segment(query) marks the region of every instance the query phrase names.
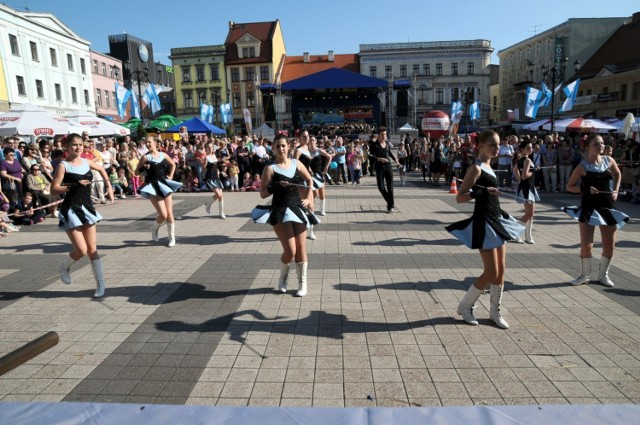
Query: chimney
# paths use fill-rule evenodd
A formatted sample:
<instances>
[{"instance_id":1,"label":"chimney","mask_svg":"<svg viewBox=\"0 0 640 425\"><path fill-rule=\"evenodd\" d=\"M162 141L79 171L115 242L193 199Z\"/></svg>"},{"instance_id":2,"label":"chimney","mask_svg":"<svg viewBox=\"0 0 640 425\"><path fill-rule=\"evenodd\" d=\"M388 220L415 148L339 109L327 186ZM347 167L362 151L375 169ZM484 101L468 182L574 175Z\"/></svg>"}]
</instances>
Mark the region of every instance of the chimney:
<instances>
[{"instance_id":1,"label":"chimney","mask_svg":"<svg viewBox=\"0 0 640 425\"><path fill-rule=\"evenodd\" d=\"M309 52L304 52L303 55L303 62L305 63L309 63Z\"/></svg>"},{"instance_id":2,"label":"chimney","mask_svg":"<svg viewBox=\"0 0 640 425\"><path fill-rule=\"evenodd\" d=\"M230 19L229 24L229 29L232 30L234 26L234 21L231 21Z\"/></svg>"},{"instance_id":3,"label":"chimney","mask_svg":"<svg viewBox=\"0 0 640 425\"><path fill-rule=\"evenodd\" d=\"M328 61L330 62L334 62L334 52L333 50L329 50L328 53Z\"/></svg>"}]
</instances>

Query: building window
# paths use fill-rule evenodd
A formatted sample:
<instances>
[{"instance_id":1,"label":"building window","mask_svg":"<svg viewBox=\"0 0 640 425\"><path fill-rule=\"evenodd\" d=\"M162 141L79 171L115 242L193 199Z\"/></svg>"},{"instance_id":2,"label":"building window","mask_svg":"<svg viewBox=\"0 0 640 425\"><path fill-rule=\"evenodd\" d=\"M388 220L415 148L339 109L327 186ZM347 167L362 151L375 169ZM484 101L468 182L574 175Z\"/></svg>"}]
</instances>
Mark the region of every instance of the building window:
<instances>
[{"instance_id":1,"label":"building window","mask_svg":"<svg viewBox=\"0 0 640 425\"><path fill-rule=\"evenodd\" d=\"M241 106L241 96L239 92L234 92L233 95L233 108L240 108Z\"/></svg>"},{"instance_id":2,"label":"building window","mask_svg":"<svg viewBox=\"0 0 640 425\"><path fill-rule=\"evenodd\" d=\"M30 49L33 62L34 61L39 61L38 54L37 45L35 42L31 41L30 42Z\"/></svg>"},{"instance_id":3,"label":"building window","mask_svg":"<svg viewBox=\"0 0 640 425\"><path fill-rule=\"evenodd\" d=\"M251 81L251 82L255 81L255 67L251 66L252 67L246 67L245 70L245 77L246 81Z\"/></svg>"},{"instance_id":4,"label":"building window","mask_svg":"<svg viewBox=\"0 0 640 425\"><path fill-rule=\"evenodd\" d=\"M90 105L90 101L89 90L84 90L84 102L86 106L88 106Z\"/></svg>"},{"instance_id":5,"label":"building window","mask_svg":"<svg viewBox=\"0 0 640 425\"><path fill-rule=\"evenodd\" d=\"M183 66L182 69L182 82L184 83L186 82L187 83L191 82L190 66Z\"/></svg>"},{"instance_id":6,"label":"building window","mask_svg":"<svg viewBox=\"0 0 640 425\"><path fill-rule=\"evenodd\" d=\"M412 69L413 75L419 75L420 64L413 64Z\"/></svg>"},{"instance_id":7,"label":"building window","mask_svg":"<svg viewBox=\"0 0 640 425\"><path fill-rule=\"evenodd\" d=\"M55 97L56 101L62 101L62 94L61 85L56 83L54 86L55 92Z\"/></svg>"},{"instance_id":8,"label":"building window","mask_svg":"<svg viewBox=\"0 0 640 425\"><path fill-rule=\"evenodd\" d=\"M436 63L436 76L442 76L442 63Z\"/></svg>"},{"instance_id":9,"label":"building window","mask_svg":"<svg viewBox=\"0 0 640 425\"><path fill-rule=\"evenodd\" d=\"M451 75L458 75L458 64L456 63L451 63Z\"/></svg>"},{"instance_id":10,"label":"building window","mask_svg":"<svg viewBox=\"0 0 640 425\"><path fill-rule=\"evenodd\" d=\"M219 71L219 64L217 63L213 63L215 64L210 64L211 80L215 81L219 81L220 80Z\"/></svg>"},{"instance_id":11,"label":"building window","mask_svg":"<svg viewBox=\"0 0 640 425\"><path fill-rule=\"evenodd\" d=\"M101 107L102 107L102 102L101 89L96 89L96 106Z\"/></svg>"},{"instance_id":12,"label":"building window","mask_svg":"<svg viewBox=\"0 0 640 425\"><path fill-rule=\"evenodd\" d=\"M207 103L207 101L206 90L198 90L197 93L199 104Z\"/></svg>"},{"instance_id":13,"label":"building window","mask_svg":"<svg viewBox=\"0 0 640 425\"><path fill-rule=\"evenodd\" d=\"M231 81L234 82L239 82L240 80L240 73L239 68L231 68Z\"/></svg>"},{"instance_id":14,"label":"building window","mask_svg":"<svg viewBox=\"0 0 640 425\"><path fill-rule=\"evenodd\" d=\"M423 64L423 74L426 76L430 76L431 74L430 68L430 64Z\"/></svg>"},{"instance_id":15,"label":"building window","mask_svg":"<svg viewBox=\"0 0 640 425\"><path fill-rule=\"evenodd\" d=\"M35 81L37 93L38 98L44 98L44 92L42 80L38 80L36 79Z\"/></svg>"},{"instance_id":16,"label":"building window","mask_svg":"<svg viewBox=\"0 0 640 425\"><path fill-rule=\"evenodd\" d=\"M112 93L112 106L113 104L115 108L117 104L116 99L116 95L115 91L113 92Z\"/></svg>"},{"instance_id":17,"label":"building window","mask_svg":"<svg viewBox=\"0 0 640 425\"><path fill-rule=\"evenodd\" d=\"M11 51L12 54L18 56L20 55L18 43L17 38L15 35L9 34L9 38Z\"/></svg>"},{"instance_id":18,"label":"building window","mask_svg":"<svg viewBox=\"0 0 640 425\"><path fill-rule=\"evenodd\" d=\"M112 78L114 77L114 67L113 65L109 65L109 77Z\"/></svg>"},{"instance_id":19,"label":"building window","mask_svg":"<svg viewBox=\"0 0 640 425\"><path fill-rule=\"evenodd\" d=\"M247 107L254 107L255 105L255 100L254 91L253 93L252 91L247 93Z\"/></svg>"},{"instance_id":20,"label":"building window","mask_svg":"<svg viewBox=\"0 0 640 425\"><path fill-rule=\"evenodd\" d=\"M109 91L105 90L104 89L104 93L105 107L107 108L111 108L110 98L109 95Z\"/></svg>"},{"instance_id":21,"label":"building window","mask_svg":"<svg viewBox=\"0 0 640 425\"><path fill-rule=\"evenodd\" d=\"M77 104L78 102L77 90L76 87L71 87L71 97L72 103Z\"/></svg>"},{"instance_id":22,"label":"building window","mask_svg":"<svg viewBox=\"0 0 640 425\"><path fill-rule=\"evenodd\" d=\"M474 62L468 62L467 65L467 74L470 75L474 75L475 71Z\"/></svg>"},{"instance_id":23,"label":"building window","mask_svg":"<svg viewBox=\"0 0 640 425\"><path fill-rule=\"evenodd\" d=\"M459 100L459 88L452 88L451 91L451 99L452 101L456 101Z\"/></svg>"},{"instance_id":24,"label":"building window","mask_svg":"<svg viewBox=\"0 0 640 425\"><path fill-rule=\"evenodd\" d=\"M269 66L260 66L260 77L261 81L269 81Z\"/></svg>"},{"instance_id":25,"label":"building window","mask_svg":"<svg viewBox=\"0 0 640 425\"><path fill-rule=\"evenodd\" d=\"M634 82L632 86L631 100L636 100L640 99L640 82Z\"/></svg>"},{"instance_id":26,"label":"building window","mask_svg":"<svg viewBox=\"0 0 640 425\"><path fill-rule=\"evenodd\" d=\"M602 89L602 92L600 93L605 94L609 92L608 86L604 86Z\"/></svg>"},{"instance_id":27,"label":"building window","mask_svg":"<svg viewBox=\"0 0 640 425\"><path fill-rule=\"evenodd\" d=\"M86 70L86 63L84 58L80 58L80 62L81 72L83 75L86 75L87 71Z\"/></svg>"},{"instance_id":28,"label":"building window","mask_svg":"<svg viewBox=\"0 0 640 425\"><path fill-rule=\"evenodd\" d=\"M105 62L101 62L101 65L102 75L106 76L107 75L106 66Z\"/></svg>"},{"instance_id":29,"label":"building window","mask_svg":"<svg viewBox=\"0 0 640 425\"><path fill-rule=\"evenodd\" d=\"M98 64L97 60L94 59L93 62L93 72L97 74L98 72Z\"/></svg>"},{"instance_id":30,"label":"building window","mask_svg":"<svg viewBox=\"0 0 640 425\"><path fill-rule=\"evenodd\" d=\"M627 84L621 84L620 93L620 100L622 101L626 101L627 99L627 88L628 88Z\"/></svg>"},{"instance_id":31,"label":"building window","mask_svg":"<svg viewBox=\"0 0 640 425\"><path fill-rule=\"evenodd\" d=\"M400 65L400 77L407 77L407 65Z\"/></svg>"},{"instance_id":32,"label":"building window","mask_svg":"<svg viewBox=\"0 0 640 425\"><path fill-rule=\"evenodd\" d=\"M53 66L58 66L57 57L57 53L55 49L54 48L50 48L50 52L51 64Z\"/></svg>"},{"instance_id":33,"label":"building window","mask_svg":"<svg viewBox=\"0 0 640 425\"><path fill-rule=\"evenodd\" d=\"M73 57L71 54L67 54L67 58L68 70L70 71L74 71L74 68Z\"/></svg>"},{"instance_id":34,"label":"building window","mask_svg":"<svg viewBox=\"0 0 640 425\"><path fill-rule=\"evenodd\" d=\"M18 89L18 94L21 95L26 96L26 88L24 82L24 78L21 76L16 76L17 85Z\"/></svg>"},{"instance_id":35,"label":"building window","mask_svg":"<svg viewBox=\"0 0 640 425\"><path fill-rule=\"evenodd\" d=\"M494 96L493 99L493 103L492 108L493 106L493 111L496 111L497 109L497 96Z\"/></svg>"},{"instance_id":36,"label":"building window","mask_svg":"<svg viewBox=\"0 0 640 425\"><path fill-rule=\"evenodd\" d=\"M369 69L369 73L370 77L377 78L377 67L375 66L370 66Z\"/></svg>"},{"instance_id":37,"label":"building window","mask_svg":"<svg viewBox=\"0 0 640 425\"><path fill-rule=\"evenodd\" d=\"M245 58L251 58L256 57L255 48L256 47L243 47L242 50L242 57Z\"/></svg>"},{"instance_id":38,"label":"building window","mask_svg":"<svg viewBox=\"0 0 640 425\"><path fill-rule=\"evenodd\" d=\"M197 65L196 68L196 81L200 82L204 82L205 80L205 76L204 65Z\"/></svg>"},{"instance_id":39,"label":"building window","mask_svg":"<svg viewBox=\"0 0 640 425\"><path fill-rule=\"evenodd\" d=\"M443 104L444 102L444 89L442 88L436 88L435 92L436 96L436 104Z\"/></svg>"},{"instance_id":40,"label":"building window","mask_svg":"<svg viewBox=\"0 0 640 425\"><path fill-rule=\"evenodd\" d=\"M392 66L390 65L385 65L385 78L388 79L392 78Z\"/></svg>"},{"instance_id":41,"label":"building window","mask_svg":"<svg viewBox=\"0 0 640 425\"><path fill-rule=\"evenodd\" d=\"M185 109L189 109L193 108L194 104L193 103L193 98L192 93L191 91L187 91L183 93L184 99L184 105Z\"/></svg>"}]
</instances>

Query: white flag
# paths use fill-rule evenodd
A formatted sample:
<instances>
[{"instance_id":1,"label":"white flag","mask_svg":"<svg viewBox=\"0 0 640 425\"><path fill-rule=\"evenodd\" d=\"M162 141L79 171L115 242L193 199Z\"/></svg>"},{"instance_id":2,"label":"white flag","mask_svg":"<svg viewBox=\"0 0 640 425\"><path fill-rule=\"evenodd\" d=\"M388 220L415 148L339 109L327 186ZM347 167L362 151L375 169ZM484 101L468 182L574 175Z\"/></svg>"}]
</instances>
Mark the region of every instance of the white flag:
<instances>
[{"instance_id":1,"label":"white flag","mask_svg":"<svg viewBox=\"0 0 640 425\"><path fill-rule=\"evenodd\" d=\"M154 114L162 109L159 97L156 91L155 87L152 82L147 88L143 96L143 99L145 102L151 109Z\"/></svg>"}]
</instances>

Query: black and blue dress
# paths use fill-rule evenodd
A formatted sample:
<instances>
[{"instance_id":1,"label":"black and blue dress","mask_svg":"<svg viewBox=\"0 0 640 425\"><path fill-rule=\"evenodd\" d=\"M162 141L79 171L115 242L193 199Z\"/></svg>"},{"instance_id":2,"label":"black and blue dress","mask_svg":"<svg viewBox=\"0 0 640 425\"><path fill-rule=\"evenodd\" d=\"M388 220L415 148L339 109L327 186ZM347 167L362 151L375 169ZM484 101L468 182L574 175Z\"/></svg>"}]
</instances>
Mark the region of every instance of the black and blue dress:
<instances>
[{"instance_id":1,"label":"black and blue dress","mask_svg":"<svg viewBox=\"0 0 640 425\"><path fill-rule=\"evenodd\" d=\"M495 173L490 167L476 160L476 165L480 166L481 174L472 189L476 193L474 211L471 217L447 226L447 230L465 245L470 248L488 250L500 247L508 241L516 239L525 229L517 220L500 208L500 204L498 196L490 194L485 188L490 187L497 187L498 183Z\"/></svg>"},{"instance_id":2,"label":"black and blue dress","mask_svg":"<svg viewBox=\"0 0 640 425\"><path fill-rule=\"evenodd\" d=\"M522 204L539 202L540 200L539 196L535 187L535 178L532 171L532 174L529 178L525 179L521 179L518 185L516 196L516 201ZM527 157L523 157L518 160L518 170L522 171L524 167L524 163ZM531 168L534 164L530 164L530 170L533 171Z\"/></svg>"},{"instance_id":3,"label":"black and blue dress","mask_svg":"<svg viewBox=\"0 0 640 425\"><path fill-rule=\"evenodd\" d=\"M207 161L204 179L204 183L205 183L209 190L213 191L215 189L219 189L221 190L225 188L219 177L219 172L217 164L217 161L213 161L207 156Z\"/></svg>"},{"instance_id":4,"label":"black and blue dress","mask_svg":"<svg viewBox=\"0 0 640 425\"><path fill-rule=\"evenodd\" d=\"M252 218L255 223L259 223L275 225L279 223L290 222L305 224L307 228L320 222L310 209L303 207L299 192L299 186L292 186L304 184L304 181L297 169L297 160L291 158L291 165L285 169L275 164L270 165L273 171L273 175L271 183L272 191L272 204L269 206L256 206L251 213ZM285 187L280 184L281 180L288 182L293 185Z\"/></svg>"},{"instance_id":5,"label":"black and blue dress","mask_svg":"<svg viewBox=\"0 0 640 425\"><path fill-rule=\"evenodd\" d=\"M300 163L302 163L305 168L309 171L312 177L313 183L313 190L318 190L324 186L324 180L321 175L316 176L316 175L312 170L312 165L314 162L314 158L321 154L317 151L315 156L306 150L298 149L300 153L299 158Z\"/></svg>"},{"instance_id":6,"label":"black and blue dress","mask_svg":"<svg viewBox=\"0 0 640 425\"><path fill-rule=\"evenodd\" d=\"M148 199L152 197L159 197L164 198L170 195L182 187L182 184L167 178L167 174L170 167L165 155L161 153L157 157L153 157L151 153L145 155L149 167L146 172L144 185L139 190L140 195Z\"/></svg>"},{"instance_id":7,"label":"black and blue dress","mask_svg":"<svg viewBox=\"0 0 640 425\"><path fill-rule=\"evenodd\" d=\"M610 169L610 162L609 157L603 155L601 164L593 164L583 159L581 163L586 173L582 178L581 186L582 190L581 206L569 206L562 208L568 215L582 223L587 223L593 226L614 225L620 230L629 219L628 215L614 208L613 196L611 192L612 188L613 175ZM591 194L590 187L594 187L599 191L608 193Z\"/></svg>"},{"instance_id":8,"label":"black and blue dress","mask_svg":"<svg viewBox=\"0 0 640 425\"><path fill-rule=\"evenodd\" d=\"M69 189L66 194L59 210L59 227L65 231L70 230L87 225L93 225L102 220L102 217L94 208L91 198L92 185L85 186L78 182L84 180L92 181L93 174L90 168L89 163L86 159L82 159L82 164L77 166L65 161L62 162L65 168L65 173L62 182L63 185L68 185Z\"/></svg>"}]
</instances>

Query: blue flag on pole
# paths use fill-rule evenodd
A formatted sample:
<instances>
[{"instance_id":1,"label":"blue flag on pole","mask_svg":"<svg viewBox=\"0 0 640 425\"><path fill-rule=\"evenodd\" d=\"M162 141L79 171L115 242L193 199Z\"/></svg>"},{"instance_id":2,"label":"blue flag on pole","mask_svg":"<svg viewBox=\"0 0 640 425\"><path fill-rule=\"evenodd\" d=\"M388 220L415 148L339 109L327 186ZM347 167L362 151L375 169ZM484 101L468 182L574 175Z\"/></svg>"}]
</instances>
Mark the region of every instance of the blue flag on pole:
<instances>
[{"instance_id":1,"label":"blue flag on pole","mask_svg":"<svg viewBox=\"0 0 640 425\"><path fill-rule=\"evenodd\" d=\"M544 101L543 91L536 89L532 87L527 87L526 96L525 115L534 119L536 117L538 109Z\"/></svg>"},{"instance_id":2,"label":"blue flag on pole","mask_svg":"<svg viewBox=\"0 0 640 425\"><path fill-rule=\"evenodd\" d=\"M133 94L130 96L131 102L131 116L134 117L141 118L141 115L137 97L137 96Z\"/></svg>"},{"instance_id":3,"label":"blue flag on pole","mask_svg":"<svg viewBox=\"0 0 640 425\"><path fill-rule=\"evenodd\" d=\"M151 83L147 88L143 96L143 99L145 102L151 109L154 114L162 109L161 106L160 100L153 83Z\"/></svg>"},{"instance_id":4,"label":"blue flag on pole","mask_svg":"<svg viewBox=\"0 0 640 425\"><path fill-rule=\"evenodd\" d=\"M227 124L233 121L232 111L231 104L229 103L225 103L220 106L220 110L223 124Z\"/></svg>"},{"instance_id":5,"label":"blue flag on pole","mask_svg":"<svg viewBox=\"0 0 640 425\"><path fill-rule=\"evenodd\" d=\"M479 120L480 118L480 107L478 102L474 101L470 106L470 108L469 112L471 120Z\"/></svg>"},{"instance_id":6,"label":"blue flag on pole","mask_svg":"<svg viewBox=\"0 0 640 425\"><path fill-rule=\"evenodd\" d=\"M544 82L541 82L541 88L544 96L543 97L542 105L540 105L545 107L548 106L550 102L552 97L552 93L550 89L548 88Z\"/></svg>"},{"instance_id":7,"label":"blue flag on pole","mask_svg":"<svg viewBox=\"0 0 640 425\"><path fill-rule=\"evenodd\" d=\"M131 91L120 85L116 81L115 86L116 104L118 115L123 119L126 114L126 105L128 100L131 95Z\"/></svg>"},{"instance_id":8,"label":"blue flag on pole","mask_svg":"<svg viewBox=\"0 0 640 425\"><path fill-rule=\"evenodd\" d=\"M579 78L573 82L567 85L563 90L566 96L567 97L559 111L560 112L565 112L571 110L573 107L577 96L580 80Z\"/></svg>"}]
</instances>

